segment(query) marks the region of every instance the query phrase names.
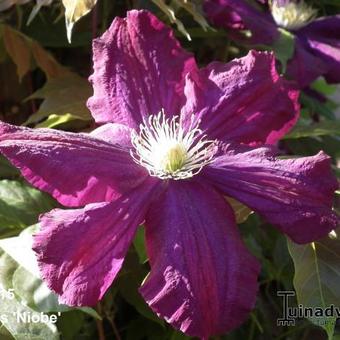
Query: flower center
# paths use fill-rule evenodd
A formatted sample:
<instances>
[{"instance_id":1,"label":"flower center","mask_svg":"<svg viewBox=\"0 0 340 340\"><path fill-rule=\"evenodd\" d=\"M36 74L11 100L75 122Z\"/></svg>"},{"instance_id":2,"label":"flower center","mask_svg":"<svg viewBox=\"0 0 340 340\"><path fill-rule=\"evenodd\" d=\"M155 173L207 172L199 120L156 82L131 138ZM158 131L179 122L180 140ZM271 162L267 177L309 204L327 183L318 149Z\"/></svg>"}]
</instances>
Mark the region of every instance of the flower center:
<instances>
[{"instance_id":1,"label":"flower center","mask_svg":"<svg viewBox=\"0 0 340 340\"><path fill-rule=\"evenodd\" d=\"M194 124L192 119L190 126L188 128L184 128L181 123L178 116L166 119L163 109L159 114L149 116L147 120L143 120L143 124L140 125L140 132L133 131L131 137L131 141L134 147L131 154L135 162L143 166L148 170L150 175L164 179L173 179L178 180L192 177L200 172L204 166L208 164L212 161L217 149L215 141L209 140L206 137L198 127L199 122Z\"/></svg>"},{"instance_id":2,"label":"flower center","mask_svg":"<svg viewBox=\"0 0 340 340\"><path fill-rule=\"evenodd\" d=\"M305 4L303 0L299 1L289 1L281 0L282 2L280 4L279 0L273 0L271 7L271 12L274 19L277 24L282 27L288 29L294 30L302 27L311 21L315 18L317 14L317 10L314 9L306 4Z\"/></svg>"}]
</instances>

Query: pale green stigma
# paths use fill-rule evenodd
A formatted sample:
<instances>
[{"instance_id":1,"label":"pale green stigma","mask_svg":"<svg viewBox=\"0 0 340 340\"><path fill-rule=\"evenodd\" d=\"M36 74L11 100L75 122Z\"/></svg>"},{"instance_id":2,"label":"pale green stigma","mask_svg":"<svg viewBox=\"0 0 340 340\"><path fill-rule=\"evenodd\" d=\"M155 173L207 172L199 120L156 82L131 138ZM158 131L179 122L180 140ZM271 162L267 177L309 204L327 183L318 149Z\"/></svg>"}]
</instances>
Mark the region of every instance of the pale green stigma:
<instances>
[{"instance_id":1,"label":"pale green stigma","mask_svg":"<svg viewBox=\"0 0 340 340\"><path fill-rule=\"evenodd\" d=\"M276 0L272 2L271 9L272 15L274 19L278 26L285 28L289 30L295 30L300 28L304 26L314 19L318 11L309 6L302 0L300 1L290 1L285 4L279 5Z\"/></svg>"},{"instance_id":2,"label":"pale green stigma","mask_svg":"<svg viewBox=\"0 0 340 340\"><path fill-rule=\"evenodd\" d=\"M170 172L174 172L181 169L185 162L186 158L186 151L181 144L177 143L177 144L170 148L166 154L163 156L165 156L163 160L164 161L164 165L163 166L166 171Z\"/></svg>"},{"instance_id":3,"label":"pale green stigma","mask_svg":"<svg viewBox=\"0 0 340 340\"><path fill-rule=\"evenodd\" d=\"M188 127L184 129L180 121L178 116L166 119L163 109L158 115L152 115L140 125L140 132L133 131L131 138L134 149L130 152L135 162L143 166L148 170L150 175L164 179L176 179L174 180L189 178L199 173L203 167L211 162L216 152L216 141L208 140L198 127L199 122L194 123L194 117Z\"/></svg>"}]
</instances>

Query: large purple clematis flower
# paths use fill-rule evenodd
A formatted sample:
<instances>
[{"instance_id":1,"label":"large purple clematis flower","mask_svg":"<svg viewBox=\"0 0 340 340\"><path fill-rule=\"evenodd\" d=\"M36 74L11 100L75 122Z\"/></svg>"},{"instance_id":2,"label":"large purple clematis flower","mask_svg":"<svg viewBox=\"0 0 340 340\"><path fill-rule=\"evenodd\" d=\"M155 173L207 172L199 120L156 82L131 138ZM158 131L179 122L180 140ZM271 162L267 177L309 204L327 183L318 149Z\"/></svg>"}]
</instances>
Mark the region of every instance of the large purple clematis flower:
<instances>
[{"instance_id":1,"label":"large purple clematis flower","mask_svg":"<svg viewBox=\"0 0 340 340\"><path fill-rule=\"evenodd\" d=\"M298 243L308 242L323 236L336 227L337 218L331 210L332 196L337 184L330 170L330 158L322 152L312 157L284 160L275 157L273 147L263 144L273 144L293 126L298 116L297 92L290 83L277 75L273 54L252 51L245 57L226 64L214 62L199 70L193 57L181 49L170 29L147 11L130 11L125 19L116 18L107 32L94 41L94 73L91 78L95 93L89 100L88 105L96 121L105 124L88 134L78 134L45 129L29 129L0 123L0 150L22 173L31 184L51 194L62 204L73 209L55 209L40 218L41 229L35 237L34 246L43 278L51 288L59 294L61 302L71 305L93 305L102 297L118 273L139 225L145 223L147 250L152 271L139 290L147 302L158 315L186 334L203 338L228 331L240 325L254 306L257 290L258 262L245 248L236 226L234 213L224 196L232 196L252 208Z\"/></svg>"},{"instance_id":2,"label":"large purple clematis flower","mask_svg":"<svg viewBox=\"0 0 340 340\"><path fill-rule=\"evenodd\" d=\"M313 81L320 76L324 76L329 83L340 83L340 15L316 18L317 11L307 5L301 0L273 0L269 6L267 1L257 1L263 4L257 4L254 0L253 4L245 0L205 0L205 10L211 22L220 27L226 28L234 39L253 45L267 45L271 46L277 43L280 37L280 31L285 30L293 34L295 43L294 53L287 66L287 75L298 83L301 88L307 87ZM241 31L250 31L252 36L243 35Z\"/></svg>"}]
</instances>

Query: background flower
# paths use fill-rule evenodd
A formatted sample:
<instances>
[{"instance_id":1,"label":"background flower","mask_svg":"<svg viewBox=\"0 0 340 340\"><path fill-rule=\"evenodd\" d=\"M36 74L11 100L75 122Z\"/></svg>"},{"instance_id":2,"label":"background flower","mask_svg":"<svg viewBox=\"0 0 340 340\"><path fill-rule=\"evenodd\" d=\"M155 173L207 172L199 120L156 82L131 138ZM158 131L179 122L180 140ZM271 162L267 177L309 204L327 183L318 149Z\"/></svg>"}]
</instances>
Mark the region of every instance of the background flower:
<instances>
[{"instance_id":1,"label":"background flower","mask_svg":"<svg viewBox=\"0 0 340 340\"><path fill-rule=\"evenodd\" d=\"M288 63L287 70L287 76L297 81L300 87L304 88L321 75L330 83L340 83L340 48L339 44L340 36L340 16L333 16L316 18L317 12L302 1L283 1L275 0L269 5L263 6L245 1L221 0L205 0L205 11L213 24L231 30L234 38L252 45L265 45L272 46L276 44L282 35L283 30L290 32L293 36L294 42L294 51ZM249 30L250 37L242 35L242 31Z\"/></svg>"}]
</instances>

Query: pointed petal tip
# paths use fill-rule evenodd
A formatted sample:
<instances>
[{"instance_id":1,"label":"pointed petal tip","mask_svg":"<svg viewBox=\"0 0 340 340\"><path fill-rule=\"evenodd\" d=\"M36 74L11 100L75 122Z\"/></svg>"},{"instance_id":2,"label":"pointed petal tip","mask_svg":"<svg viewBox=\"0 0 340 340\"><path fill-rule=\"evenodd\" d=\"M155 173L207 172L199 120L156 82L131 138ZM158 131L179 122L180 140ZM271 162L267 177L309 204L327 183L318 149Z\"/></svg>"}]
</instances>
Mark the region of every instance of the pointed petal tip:
<instances>
[{"instance_id":1,"label":"pointed petal tip","mask_svg":"<svg viewBox=\"0 0 340 340\"><path fill-rule=\"evenodd\" d=\"M234 151L225 148L225 154L218 157L212 165L207 168L204 174L227 195L236 199L255 210L269 222L285 233L296 243L307 243L326 236L338 224L338 218L332 209L334 193L338 186L337 180L331 170L331 158L322 151L314 156L289 159L280 159L268 153L269 149L264 148L268 151L263 152L263 148L256 148L235 146Z\"/></svg>"}]
</instances>

